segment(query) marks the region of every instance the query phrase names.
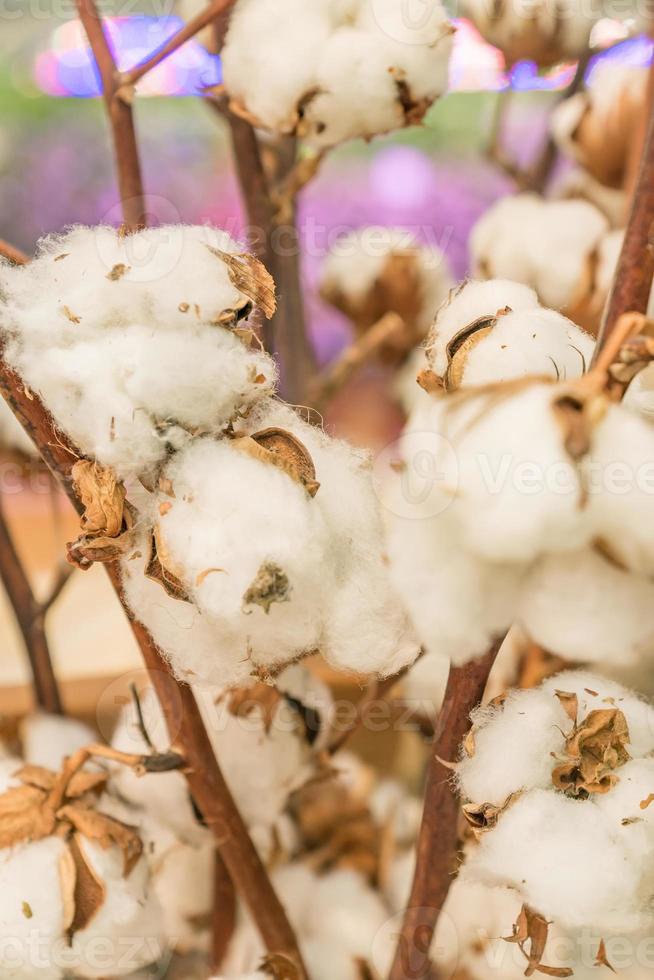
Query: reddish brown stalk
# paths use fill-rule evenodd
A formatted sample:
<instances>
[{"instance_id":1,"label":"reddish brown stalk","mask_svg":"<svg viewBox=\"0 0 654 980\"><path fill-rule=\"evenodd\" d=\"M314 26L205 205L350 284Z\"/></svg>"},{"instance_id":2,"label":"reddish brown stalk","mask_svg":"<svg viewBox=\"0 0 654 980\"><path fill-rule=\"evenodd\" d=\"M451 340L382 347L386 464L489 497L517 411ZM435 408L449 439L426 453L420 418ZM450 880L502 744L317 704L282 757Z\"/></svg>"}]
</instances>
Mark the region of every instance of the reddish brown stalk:
<instances>
[{"instance_id":1,"label":"reddish brown stalk","mask_svg":"<svg viewBox=\"0 0 654 980\"><path fill-rule=\"evenodd\" d=\"M215 911L213 918L213 924L211 947L211 968L212 972L219 974L229 948L234 932L236 924L236 895L232 879L220 854L216 850L215 857L213 907Z\"/></svg>"},{"instance_id":2,"label":"reddish brown stalk","mask_svg":"<svg viewBox=\"0 0 654 980\"><path fill-rule=\"evenodd\" d=\"M124 72L119 75L118 84L120 89L126 86L133 86L150 71L178 49L187 41L208 26L231 6L236 0L214 0L209 6L194 17L182 28L142 63Z\"/></svg>"},{"instance_id":3,"label":"reddish brown stalk","mask_svg":"<svg viewBox=\"0 0 654 980\"><path fill-rule=\"evenodd\" d=\"M61 697L52 662L45 629L45 615L50 602L44 605L38 602L34 595L30 582L17 552L0 502L0 577L21 633L32 672L35 701L39 709L59 715L63 712Z\"/></svg>"},{"instance_id":4,"label":"reddish brown stalk","mask_svg":"<svg viewBox=\"0 0 654 980\"><path fill-rule=\"evenodd\" d=\"M216 845L233 881L247 904L268 950L286 955L297 964L301 980L306 976L294 934L219 768L192 692L188 685L177 682L147 630L131 616L123 598L119 569L115 564L106 566L110 579L128 617L165 716L171 742L187 762L185 773L191 794L216 839ZM81 504L75 493L71 473L72 466L79 455L64 435L56 427L52 418L36 395L26 390L17 375L0 358L0 388L5 399L37 446L47 464L64 488L77 511L82 512Z\"/></svg>"},{"instance_id":5,"label":"reddish brown stalk","mask_svg":"<svg viewBox=\"0 0 654 980\"><path fill-rule=\"evenodd\" d=\"M146 225L146 215L141 170L131 105L116 96L117 86L117 67L106 37L101 17L94 0L77 0L77 9L89 42L100 76L102 90L112 132L114 151L124 223L127 230L134 231Z\"/></svg>"},{"instance_id":6,"label":"reddish brown stalk","mask_svg":"<svg viewBox=\"0 0 654 980\"><path fill-rule=\"evenodd\" d=\"M613 332L622 314L629 312L646 314L654 275L654 85L650 84L648 88L649 97L644 109L647 126L647 134L644 144L639 173L633 196L630 214L612 288L595 352L597 357ZM649 71L654 74L654 64Z\"/></svg>"},{"instance_id":7,"label":"reddish brown stalk","mask_svg":"<svg viewBox=\"0 0 654 980\"><path fill-rule=\"evenodd\" d=\"M423 816L417 847L416 866L411 893L401 930L389 980L426 980L433 974L429 952L438 920L456 872L457 855L459 802L448 771L441 760L448 762L456 760L460 746L470 728L470 712L481 701L487 681L501 643L497 641L484 657L465 666L451 669L442 709L438 718L426 785Z\"/></svg>"},{"instance_id":8,"label":"reddish brown stalk","mask_svg":"<svg viewBox=\"0 0 654 980\"><path fill-rule=\"evenodd\" d=\"M29 260L29 256L21 250L1 239L0 240L0 255L16 265L25 265Z\"/></svg>"}]
</instances>

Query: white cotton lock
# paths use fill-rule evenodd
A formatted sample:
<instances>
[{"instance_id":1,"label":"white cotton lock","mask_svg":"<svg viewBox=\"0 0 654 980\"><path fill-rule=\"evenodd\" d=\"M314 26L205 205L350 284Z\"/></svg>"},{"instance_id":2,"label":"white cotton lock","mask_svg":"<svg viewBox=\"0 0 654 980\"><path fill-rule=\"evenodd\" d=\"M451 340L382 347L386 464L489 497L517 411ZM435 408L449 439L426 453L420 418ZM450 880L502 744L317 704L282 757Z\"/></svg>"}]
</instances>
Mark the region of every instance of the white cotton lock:
<instances>
[{"instance_id":1,"label":"white cotton lock","mask_svg":"<svg viewBox=\"0 0 654 980\"><path fill-rule=\"evenodd\" d=\"M311 5L294 2L282 15L270 0L239 0L233 11L222 55L225 83L231 98L266 128L283 133L296 132L316 147L327 147L351 138L367 138L419 121L427 109L446 89L453 30L441 5L435 4L429 16L409 24L387 0L323 0ZM351 94L355 89L358 97L353 105ZM265 39L266 43L256 44L256 38Z\"/></svg>"}]
</instances>

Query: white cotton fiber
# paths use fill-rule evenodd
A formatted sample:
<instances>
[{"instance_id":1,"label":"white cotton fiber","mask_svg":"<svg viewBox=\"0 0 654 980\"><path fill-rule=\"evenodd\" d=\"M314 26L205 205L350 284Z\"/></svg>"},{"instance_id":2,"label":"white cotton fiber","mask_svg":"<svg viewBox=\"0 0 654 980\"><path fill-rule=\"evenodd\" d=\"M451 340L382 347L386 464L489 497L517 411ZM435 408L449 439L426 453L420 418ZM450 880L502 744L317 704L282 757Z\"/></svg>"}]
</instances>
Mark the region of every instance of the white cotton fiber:
<instances>
[{"instance_id":1,"label":"white cotton fiber","mask_svg":"<svg viewBox=\"0 0 654 980\"><path fill-rule=\"evenodd\" d=\"M524 790L551 786L553 765L552 754L563 752L566 735L573 725L553 692L540 688L532 690L511 692L500 706L479 707L472 715L474 730L474 755L463 754L456 774L462 794L466 799L476 802L487 802L501 806L514 794Z\"/></svg>"},{"instance_id":2,"label":"white cotton fiber","mask_svg":"<svg viewBox=\"0 0 654 980\"><path fill-rule=\"evenodd\" d=\"M544 305L557 309L564 308L572 302L584 278L592 256L609 226L603 214L589 202L575 199L548 201L531 194L502 198L487 210L477 222L470 236L470 248L474 273L491 279L496 277L512 279L533 287Z\"/></svg>"},{"instance_id":3,"label":"white cotton fiber","mask_svg":"<svg viewBox=\"0 0 654 980\"><path fill-rule=\"evenodd\" d=\"M310 4L294 1L282 14L270 0L241 0L235 5L222 55L225 83L232 100L266 128L285 133L296 132L316 147L327 147L351 138L369 137L420 121L427 108L443 93L447 85L448 62L452 44L452 28L440 3L434 4L428 16L406 22L393 3L383 0L354 0L347 2L323 0Z\"/></svg>"},{"instance_id":4,"label":"white cotton fiber","mask_svg":"<svg viewBox=\"0 0 654 980\"><path fill-rule=\"evenodd\" d=\"M501 816L495 828L481 839L478 851L465 874L472 879L492 884L507 884L519 891L525 902L547 917L568 928L594 927L598 929L634 931L646 926L647 916L642 910L644 879L649 879L641 857L635 860L622 836L616 835L592 800L575 800L544 789L536 789L518 798Z\"/></svg>"},{"instance_id":5,"label":"white cotton fiber","mask_svg":"<svg viewBox=\"0 0 654 980\"><path fill-rule=\"evenodd\" d=\"M59 770L63 759L73 754L76 750L94 743L98 738L89 726L73 718L54 715L39 711L26 717L21 723L19 732L23 756L26 763L51 769L55 771Z\"/></svg>"},{"instance_id":6,"label":"white cotton fiber","mask_svg":"<svg viewBox=\"0 0 654 980\"><path fill-rule=\"evenodd\" d=\"M66 953L63 936L64 926L64 915L59 864L65 849L65 844L57 838L51 837L40 841L0 851L0 929L3 939L0 949L0 971L9 980L60 980L64 975L62 960Z\"/></svg>"},{"instance_id":7,"label":"white cotton fiber","mask_svg":"<svg viewBox=\"0 0 654 980\"><path fill-rule=\"evenodd\" d=\"M85 453L115 468L122 477L142 474L198 431L221 432L230 420L273 390L276 374L273 361L260 351L249 350L232 329L253 303L230 279L230 268L220 253L238 254L242 250L226 233L206 227L165 226L122 237L112 228L75 228L66 234L43 239L36 260L23 267L3 266L0 270L0 325L5 337L7 358L28 386L39 393L59 424ZM243 268L239 267L239 283L243 286Z\"/></svg>"},{"instance_id":8,"label":"white cotton fiber","mask_svg":"<svg viewBox=\"0 0 654 980\"><path fill-rule=\"evenodd\" d=\"M529 571L521 584L518 615L519 622L533 640L552 653L579 661L628 665L637 664L645 656L654 652L654 585L648 577L624 571L591 547L569 553L543 556Z\"/></svg>"}]
</instances>

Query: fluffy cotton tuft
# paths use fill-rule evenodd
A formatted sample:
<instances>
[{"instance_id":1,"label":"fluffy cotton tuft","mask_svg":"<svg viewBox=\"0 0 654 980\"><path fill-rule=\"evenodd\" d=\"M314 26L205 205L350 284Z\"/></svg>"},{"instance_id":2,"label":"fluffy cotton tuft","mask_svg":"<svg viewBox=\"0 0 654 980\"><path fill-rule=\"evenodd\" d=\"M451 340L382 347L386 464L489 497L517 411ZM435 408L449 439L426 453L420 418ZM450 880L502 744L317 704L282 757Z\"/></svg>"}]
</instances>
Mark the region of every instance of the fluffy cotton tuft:
<instances>
[{"instance_id":1,"label":"fluffy cotton tuft","mask_svg":"<svg viewBox=\"0 0 654 980\"><path fill-rule=\"evenodd\" d=\"M165 226L122 238L113 228L76 228L65 234L42 240L36 260L20 268L4 264L0 270L0 324L5 338L7 358L28 386L39 393L57 421L83 452L116 469L121 477L142 474L165 457L168 451L185 443L196 430L220 433L231 419L273 390L276 374L272 360L261 352L250 350L233 331L239 319L251 310L256 280L266 275L237 257L243 250L225 233L208 227Z\"/></svg>"},{"instance_id":2,"label":"fluffy cotton tuft","mask_svg":"<svg viewBox=\"0 0 654 980\"><path fill-rule=\"evenodd\" d=\"M539 689L512 692L503 704L478 710L473 717L472 739L468 741L456 775L465 800L493 804L500 811L479 834L479 846L465 866L464 879L489 885L514 887L525 903L565 928L632 933L652 927L651 897L654 886L654 866L652 862L652 819L645 811L654 773L651 757L654 746L654 709L623 687L594 675L567 671L547 681ZM556 767L570 759L575 734L592 725L593 712L619 712L627 727L623 754L605 756L611 780L593 791L574 789L564 793L556 779ZM576 696L575 711L570 712L569 695ZM583 751L593 752L590 741Z\"/></svg>"},{"instance_id":3,"label":"fluffy cotton tuft","mask_svg":"<svg viewBox=\"0 0 654 980\"><path fill-rule=\"evenodd\" d=\"M322 0L309 4L294 0L281 13L272 0L239 0L233 11L222 56L225 84L236 108L255 118L261 126L282 133L297 133L316 147L328 147L352 138L369 137L419 122L430 105L446 90L453 31L442 5L434 2L427 17L406 21L393 0L355 0L344 4L338 0Z\"/></svg>"}]
</instances>

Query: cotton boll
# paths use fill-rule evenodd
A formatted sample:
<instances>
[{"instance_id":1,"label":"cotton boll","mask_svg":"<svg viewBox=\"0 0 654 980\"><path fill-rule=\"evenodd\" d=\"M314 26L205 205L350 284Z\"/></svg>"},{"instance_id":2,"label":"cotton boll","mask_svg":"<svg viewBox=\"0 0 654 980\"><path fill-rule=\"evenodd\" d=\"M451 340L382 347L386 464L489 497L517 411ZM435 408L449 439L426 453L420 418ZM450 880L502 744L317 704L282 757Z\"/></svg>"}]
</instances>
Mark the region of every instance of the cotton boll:
<instances>
[{"instance_id":1,"label":"cotton boll","mask_svg":"<svg viewBox=\"0 0 654 980\"><path fill-rule=\"evenodd\" d=\"M361 980L361 963L347 950L343 950L329 940L310 939L302 943L303 956L312 980L332 980L337 977L341 980Z\"/></svg>"},{"instance_id":2,"label":"cotton boll","mask_svg":"<svg viewBox=\"0 0 654 980\"><path fill-rule=\"evenodd\" d=\"M486 41L499 48L504 54L509 66L524 59L533 60L542 68L549 67L563 60L579 58L586 50L593 25L604 15L601 5L582 9L570 1L556 3L551 0L540 0L536 3L531 3L526 0L505 7L498 15L485 0L466 0L462 10L463 15L471 19Z\"/></svg>"},{"instance_id":3,"label":"cotton boll","mask_svg":"<svg viewBox=\"0 0 654 980\"><path fill-rule=\"evenodd\" d=\"M501 199L484 213L471 232L470 245L475 272L488 278L505 277L533 286L545 307L565 308L574 298L595 250L608 228L606 218L589 202L578 200L546 201L532 194Z\"/></svg>"},{"instance_id":4,"label":"cotton boll","mask_svg":"<svg viewBox=\"0 0 654 980\"><path fill-rule=\"evenodd\" d=\"M426 351L422 347L414 349L405 362L396 373L392 385L392 393L407 418L429 397L424 389L417 382L418 375L428 368Z\"/></svg>"},{"instance_id":5,"label":"cotton boll","mask_svg":"<svg viewBox=\"0 0 654 980\"><path fill-rule=\"evenodd\" d=\"M590 548L568 554L550 555L540 559L528 573L521 589L518 617L523 627L534 641L551 652L574 660L622 665L635 664L654 649L654 587L649 578L624 571Z\"/></svg>"},{"instance_id":6,"label":"cotton boll","mask_svg":"<svg viewBox=\"0 0 654 980\"><path fill-rule=\"evenodd\" d=\"M619 229L623 226L628 207L627 193L622 189L608 188L594 179L585 171L581 169L573 169L557 184L553 191L552 198L580 198L593 204L607 219L612 229Z\"/></svg>"},{"instance_id":7,"label":"cotton boll","mask_svg":"<svg viewBox=\"0 0 654 980\"><path fill-rule=\"evenodd\" d=\"M648 917L642 910L648 886L641 856L636 860L621 840L616 837L607 821L592 800L579 801L543 789L532 791L520 797L503 813L495 828L481 839L477 853L464 872L466 878L489 884L508 885L516 889L526 903L565 928L578 929L588 927L602 930L632 932L646 927Z\"/></svg>"},{"instance_id":8,"label":"cotton boll","mask_svg":"<svg viewBox=\"0 0 654 980\"><path fill-rule=\"evenodd\" d=\"M60 865L66 846L59 838L50 837L40 841L0 851L0 926L4 940L0 953L0 967L3 976L11 980L59 980L64 974L63 965L66 953L63 943L64 919Z\"/></svg>"},{"instance_id":9,"label":"cotton boll","mask_svg":"<svg viewBox=\"0 0 654 980\"><path fill-rule=\"evenodd\" d=\"M29 764L40 766L56 771L60 768L62 761L78 749L92 744L97 738L94 732L85 724L74 719L40 712L25 717L20 726L20 738L24 761Z\"/></svg>"},{"instance_id":10,"label":"cotton boll","mask_svg":"<svg viewBox=\"0 0 654 980\"><path fill-rule=\"evenodd\" d=\"M123 853L114 845L105 850L96 842L81 837L79 845L94 874L103 882L105 890L104 902L85 928L76 932L71 943L71 955L75 963L75 975L88 978L103 977L109 973L114 976L124 976L160 958L165 948L161 910L157 900L151 892L148 869L143 857L125 878L123 874Z\"/></svg>"},{"instance_id":11,"label":"cotton boll","mask_svg":"<svg viewBox=\"0 0 654 980\"><path fill-rule=\"evenodd\" d=\"M448 345L459 332L482 318L494 317L507 307L514 311L526 311L539 307L538 297L533 290L519 283L499 279L486 281L466 281L450 294L449 299L445 301L438 311L426 345L429 364L436 374L441 377L446 373L448 361L447 350Z\"/></svg>"},{"instance_id":12,"label":"cotton boll","mask_svg":"<svg viewBox=\"0 0 654 980\"><path fill-rule=\"evenodd\" d=\"M392 827L393 839L397 845L410 845L415 841L420 826L422 814L422 801L410 795L399 781L392 779L382 779L374 789L369 799L369 807L374 820L380 827Z\"/></svg>"},{"instance_id":13,"label":"cotton boll","mask_svg":"<svg viewBox=\"0 0 654 980\"><path fill-rule=\"evenodd\" d=\"M447 657L434 652L426 653L413 664L401 682L401 695L402 701L421 714L431 718L436 716L441 707L450 670L450 663Z\"/></svg>"},{"instance_id":14,"label":"cotton boll","mask_svg":"<svg viewBox=\"0 0 654 980\"><path fill-rule=\"evenodd\" d=\"M526 691L512 691L500 706L489 706L476 709L472 716L474 731L474 754L470 757L463 755L457 771L457 777L462 794L467 800L479 803L491 803L501 807L513 794L536 787L545 788L552 786L553 753L561 754L565 747L565 734L571 730L571 723L554 692L549 689L540 688Z\"/></svg>"},{"instance_id":15,"label":"cotton boll","mask_svg":"<svg viewBox=\"0 0 654 980\"><path fill-rule=\"evenodd\" d=\"M317 147L327 147L346 139L371 136L419 121L430 104L442 93L447 83L447 65L451 48L451 28L440 4L420 26L408 28L390 5L341 3L297 4L280 18L277 9L267 0L240 0L234 11L223 52L224 80L232 99L266 127L278 132L296 132ZM255 54L257 36L267 40L264 63ZM358 91L358 102L353 104L352 91ZM262 84L262 78L273 79L273 84Z\"/></svg>"},{"instance_id":16,"label":"cotton boll","mask_svg":"<svg viewBox=\"0 0 654 980\"><path fill-rule=\"evenodd\" d=\"M642 68L612 63L603 63L593 73L590 88L565 100L553 110L550 130L561 149L587 170L593 178L612 188L623 188L629 161L630 148L636 136L645 96L647 72Z\"/></svg>"}]
</instances>

